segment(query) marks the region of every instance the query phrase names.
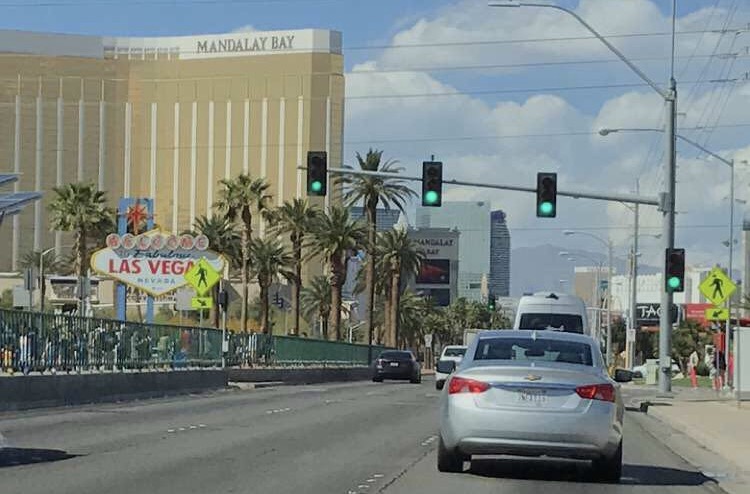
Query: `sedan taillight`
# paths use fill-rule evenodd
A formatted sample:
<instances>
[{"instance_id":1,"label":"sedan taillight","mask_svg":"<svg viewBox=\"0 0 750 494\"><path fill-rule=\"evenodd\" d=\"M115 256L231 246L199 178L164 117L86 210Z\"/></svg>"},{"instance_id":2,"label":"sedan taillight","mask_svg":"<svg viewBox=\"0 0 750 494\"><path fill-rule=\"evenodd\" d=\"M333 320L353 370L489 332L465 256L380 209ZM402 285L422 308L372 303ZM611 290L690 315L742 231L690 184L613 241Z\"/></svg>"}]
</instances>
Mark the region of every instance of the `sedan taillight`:
<instances>
[{"instance_id":1,"label":"sedan taillight","mask_svg":"<svg viewBox=\"0 0 750 494\"><path fill-rule=\"evenodd\" d=\"M576 388L576 392L581 398L593 400L597 400L611 402L615 402L616 395L614 386L610 384L594 384L590 385L580 386Z\"/></svg>"},{"instance_id":2,"label":"sedan taillight","mask_svg":"<svg viewBox=\"0 0 750 494\"><path fill-rule=\"evenodd\" d=\"M450 379L448 390L449 394L468 393L476 394L477 393L481 393L487 391L490 387L489 383L460 377L454 377Z\"/></svg>"}]
</instances>

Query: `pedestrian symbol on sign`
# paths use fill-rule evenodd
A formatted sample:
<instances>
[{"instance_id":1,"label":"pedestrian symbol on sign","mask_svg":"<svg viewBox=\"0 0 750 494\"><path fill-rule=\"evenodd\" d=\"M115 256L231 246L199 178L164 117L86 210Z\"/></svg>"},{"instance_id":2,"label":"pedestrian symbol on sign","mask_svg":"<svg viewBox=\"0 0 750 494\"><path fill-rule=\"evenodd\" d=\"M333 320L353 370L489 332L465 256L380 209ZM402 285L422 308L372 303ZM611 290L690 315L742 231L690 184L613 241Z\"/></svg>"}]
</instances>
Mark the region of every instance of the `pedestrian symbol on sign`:
<instances>
[{"instance_id":1,"label":"pedestrian symbol on sign","mask_svg":"<svg viewBox=\"0 0 750 494\"><path fill-rule=\"evenodd\" d=\"M722 279L715 275L712 277L711 286L713 287L713 291L712 298L724 298L723 292L722 288L724 283Z\"/></svg>"}]
</instances>

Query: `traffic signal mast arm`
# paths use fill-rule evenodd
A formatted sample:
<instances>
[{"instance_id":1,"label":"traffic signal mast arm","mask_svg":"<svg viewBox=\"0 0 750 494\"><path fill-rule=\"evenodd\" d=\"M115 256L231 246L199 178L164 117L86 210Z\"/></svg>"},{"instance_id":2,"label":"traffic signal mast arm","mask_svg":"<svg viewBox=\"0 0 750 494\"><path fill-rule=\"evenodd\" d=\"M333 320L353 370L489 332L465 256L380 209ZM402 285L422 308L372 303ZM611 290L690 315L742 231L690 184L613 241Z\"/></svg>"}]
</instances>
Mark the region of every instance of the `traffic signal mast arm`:
<instances>
[{"instance_id":1,"label":"traffic signal mast arm","mask_svg":"<svg viewBox=\"0 0 750 494\"><path fill-rule=\"evenodd\" d=\"M609 194L592 191L578 190L567 190L557 189L557 195L560 196L609 201L638 204L654 206L659 206L660 202L658 198L633 194ZM475 187L504 190L508 190L536 194L537 188L533 187L503 184L494 184L471 182L452 179L443 179L442 183L460 186ZM401 180L422 182L422 176L410 176L386 172L382 172L355 170L346 168L328 168L328 172L334 174L341 174L383 177L396 177Z\"/></svg>"}]
</instances>

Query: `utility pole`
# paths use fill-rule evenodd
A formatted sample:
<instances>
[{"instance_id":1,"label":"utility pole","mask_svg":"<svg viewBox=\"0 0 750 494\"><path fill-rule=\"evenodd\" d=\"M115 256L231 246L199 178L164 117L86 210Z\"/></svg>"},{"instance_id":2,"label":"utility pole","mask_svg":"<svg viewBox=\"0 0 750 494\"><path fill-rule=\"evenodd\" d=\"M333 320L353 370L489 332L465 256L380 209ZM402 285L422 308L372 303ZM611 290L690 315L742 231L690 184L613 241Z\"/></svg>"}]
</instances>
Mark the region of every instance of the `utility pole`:
<instances>
[{"instance_id":1,"label":"utility pole","mask_svg":"<svg viewBox=\"0 0 750 494\"><path fill-rule=\"evenodd\" d=\"M639 205L635 203L634 210L634 224L633 241L631 265L630 309L630 323L631 329L637 333L638 328L637 303L637 287L638 265L639 238ZM628 346L628 363L631 369L635 364L636 344L634 339ZM639 193L639 181L637 178L636 183L636 193Z\"/></svg>"}]
</instances>

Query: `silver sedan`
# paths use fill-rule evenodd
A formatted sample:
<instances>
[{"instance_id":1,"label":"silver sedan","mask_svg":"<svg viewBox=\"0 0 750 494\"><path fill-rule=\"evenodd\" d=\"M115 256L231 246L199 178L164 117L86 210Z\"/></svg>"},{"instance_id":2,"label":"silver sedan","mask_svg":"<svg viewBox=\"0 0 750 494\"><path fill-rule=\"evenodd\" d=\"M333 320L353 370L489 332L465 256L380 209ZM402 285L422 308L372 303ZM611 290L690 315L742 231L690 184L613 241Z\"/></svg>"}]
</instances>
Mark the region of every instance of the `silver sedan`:
<instances>
[{"instance_id":1,"label":"silver sedan","mask_svg":"<svg viewBox=\"0 0 750 494\"><path fill-rule=\"evenodd\" d=\"M481 332L470 345L462 362L443 390L441 401L441 424L438 455L438 470L445 472L461 472L464 463L476 455L504 455L534 457L541 456L593 460L594 475L603 480L619 481L622 471L622 444L624 407L617 382L628 382L631 378L629 371L617 370L614 381L608 376L598 344L589 336L551 331L506 330Z\"/></svg>"}]
</instances>

